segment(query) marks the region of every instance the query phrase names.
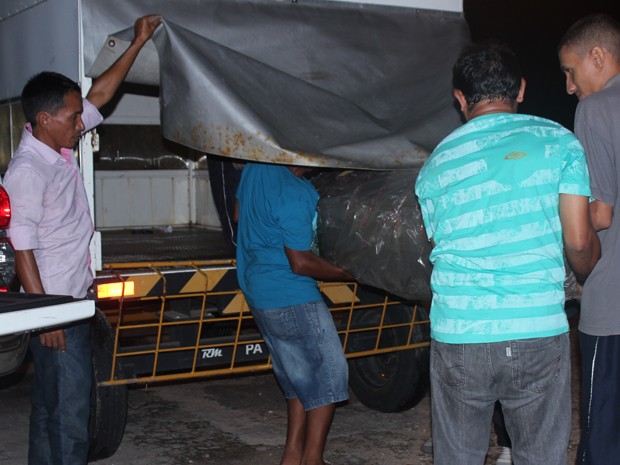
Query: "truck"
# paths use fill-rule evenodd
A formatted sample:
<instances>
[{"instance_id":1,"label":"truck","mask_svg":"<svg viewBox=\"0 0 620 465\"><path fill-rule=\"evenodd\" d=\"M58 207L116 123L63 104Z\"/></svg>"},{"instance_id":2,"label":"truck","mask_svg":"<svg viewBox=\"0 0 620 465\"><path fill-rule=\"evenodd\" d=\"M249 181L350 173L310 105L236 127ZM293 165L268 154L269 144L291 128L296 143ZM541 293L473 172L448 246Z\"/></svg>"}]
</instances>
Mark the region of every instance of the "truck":
<instances>
[{"instance_id":1,"label":"truck","mask_svg":"<svg viewBox=\"0 0 620 465\"><path fill-rule=\"evenodd\" d=\"M58 326L82 319L92 317L95 311L94 302L85 300L74 299L69 296L27 294L15 292L11 292L15 275L15 260L14 251L6 233L11 217L10 201L7 193L0 182L0 376L8 375L17 369L22 363L27 353L30 331Z\"/></svg>"},{"instance_id":2,"label":"truck","mask_svg":"<svg viewBox=\"0 0 620 465\"><path fill-rule=\"evenodd\" d=\"M449 70L455 55L469 38L461 0L292 1L264 0L5 0L0 6L0 40L4 67L0 65L0 172L6 169L24 123L18 99L26 79L42 70L58 71L77 81L85 95L93 79L115 59L132 38L132 25L137 17L151 13L163 14L164 24L141 53L102 125L84 136L76 149L96 229L91 245L96 307L93 344L94 384L90 424L92 461L113 455L121 442L127 418L127 388L162 382L248 374L271 369L268 351L255 325L237 281L234 252L221 233L228 225L224 215L219 214L211 186L215 173L207 169L208 160L241 163L250 160L342 169L385 170L418 168L433 144L460 122L450 96ZM364 284L362 275L356 282L320 282L320 290L332 313L349 362L351 390L367 407L387 413L412 407L424 397L428 383L429 318L425 303Z\"/></svg>"}]
</instances>

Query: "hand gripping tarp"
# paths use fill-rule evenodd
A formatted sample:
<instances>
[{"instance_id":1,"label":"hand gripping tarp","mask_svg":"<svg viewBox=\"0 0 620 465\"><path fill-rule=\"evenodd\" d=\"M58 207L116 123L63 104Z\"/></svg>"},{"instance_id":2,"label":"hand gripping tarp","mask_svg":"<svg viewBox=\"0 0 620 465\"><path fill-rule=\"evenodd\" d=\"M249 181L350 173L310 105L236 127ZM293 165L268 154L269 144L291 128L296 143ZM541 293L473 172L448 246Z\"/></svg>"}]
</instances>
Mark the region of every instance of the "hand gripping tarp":
<instances>
[{"instance_id":1,"label":"hand gripping tarp","mask_svg":"<svg viewBox=\"0 0 620 465\"><path fill-rule=\"evenodd\" d=\"M461 123L451 93L451 68L458 53L470 38L463 13L339 2L306 2L290 3L271 1L199 0L83 0L85 69L92 78L98 76L125 50L133 36L133 28L126 29L138 17L151 12L164 15L164 24L156 32L152 43L146 45L126 80L136 83L159 85L163 137L198 151L247 160L300 165L352 168L386 169L419 167L427 155L442 138Z\"/></svg>"}]
</instances>

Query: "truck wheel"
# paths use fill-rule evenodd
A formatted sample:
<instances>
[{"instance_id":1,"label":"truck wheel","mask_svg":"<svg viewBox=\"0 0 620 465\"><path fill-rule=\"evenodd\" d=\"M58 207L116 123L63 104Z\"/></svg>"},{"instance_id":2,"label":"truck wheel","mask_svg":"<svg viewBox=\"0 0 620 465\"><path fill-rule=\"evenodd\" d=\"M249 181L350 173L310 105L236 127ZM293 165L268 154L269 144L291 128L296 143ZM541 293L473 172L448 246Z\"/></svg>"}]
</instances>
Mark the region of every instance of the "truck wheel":
<instances>
[{"instance_id":1,"label":"truck wheel","mask_svg":"<svg viewBox=\"0 0 620 465\"><path fill-rule=\"evenodd\" d=\"M103 314L97 311L93 321L92 355L93 363L93 385L91 393L91 409L89 427L90 440L89 461L94 461L112 456L118 448L122 440L126 424L127 412L128 394L126 385L104 386L99 386L97 382L109 379L111 373L114 342L114 332L111 326Z\"/></svg>"},{"instance_id":2,"label":"truck wheel","mask_svg":"<svg viewBox=\"0 0 620 465\"><path fill-rule=\"evenodd\" d=\"M418 348L359 358L349 359L349 384L356 397L368 408L382 412L397 412L409 409L419 403L426 394L429 384L429 347ZM400 305L389 308L385 316L384 325L410 322L415 308L407 305ZM409 333L409 327L383 329L381 348L405 344ZM374 310L354 312L352 324L359 327L379 325L382 312ZM371 349L375 343L375 337L369 338L360 333L359 337L350 340L350 348L354 351ZM429 325L414 325L411 342L422 342L430 340ZM423 321L428 319L426 310L417 306L416 321Z\"/></svg>"}]
</instances>

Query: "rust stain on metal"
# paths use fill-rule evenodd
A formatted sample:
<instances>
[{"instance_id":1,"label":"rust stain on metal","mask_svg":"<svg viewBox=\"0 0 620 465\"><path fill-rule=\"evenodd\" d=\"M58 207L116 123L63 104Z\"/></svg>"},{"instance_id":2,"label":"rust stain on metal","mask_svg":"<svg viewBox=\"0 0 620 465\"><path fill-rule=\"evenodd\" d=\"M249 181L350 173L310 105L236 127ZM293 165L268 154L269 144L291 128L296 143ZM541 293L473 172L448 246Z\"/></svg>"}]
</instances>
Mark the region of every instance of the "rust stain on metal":
<instances>
[{"instance_id":1,"label":"rust stain on metal","mask_svg":"<svg viewBox=\"0 0 620 465\"><path fill-rule=\"evenodd\" d=\"M206 126L201 121L189 129L177 128L173 133L172 140L181 144L203 152L216 154L228 157L260 162L323 167L348 167L353 165L350 161L334 159L325 156L303 151L294 151L281 148L271 135L262 133L257 130L251 133L224 125L212 125ZM399 160L396 164L400 165L407 157L402 153L403 161Z\"/></svg>"},{"instance_id":2,"label":"rust stain on metal","mask_svg":"<svg viewBox=\"0 0 620 465\"><path fill-rule=\"evenodd\" d=\"M239 158L254 161L288 164L303 163L320 166L325 165L325 160L313 154L301 152L288 151L277 146L275 142L271 136L257 131L251 134L238 129L220 125L213 126L210 130L201 124L197 124L190 130L191 144L194 148L210 153L216 153L223 156ZM184 137L177 133L180 141L185 141Z\"/></svg>"}]
</instances>

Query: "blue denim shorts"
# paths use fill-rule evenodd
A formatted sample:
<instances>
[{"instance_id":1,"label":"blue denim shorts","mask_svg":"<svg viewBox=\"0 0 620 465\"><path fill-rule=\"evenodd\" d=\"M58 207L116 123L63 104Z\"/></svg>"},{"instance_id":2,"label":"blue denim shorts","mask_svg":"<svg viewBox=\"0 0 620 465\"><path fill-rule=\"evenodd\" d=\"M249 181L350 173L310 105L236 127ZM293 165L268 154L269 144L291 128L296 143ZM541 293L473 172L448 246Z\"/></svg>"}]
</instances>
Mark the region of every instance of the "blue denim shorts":
<instances>
[{"instance_id":1,"label":"blue denim shorts","mask_svg":"<svg viewBox=\"0 0 620 465\"><path fill-rule=\"evenodd\" d=\"M322 300L287 307L264 309L252 309L252 315L270 351L274 373L287 399L298 398L306 411L312 409L348 399L348 368L341 343L330 312Z\"/></svg>"}]
</instances>

